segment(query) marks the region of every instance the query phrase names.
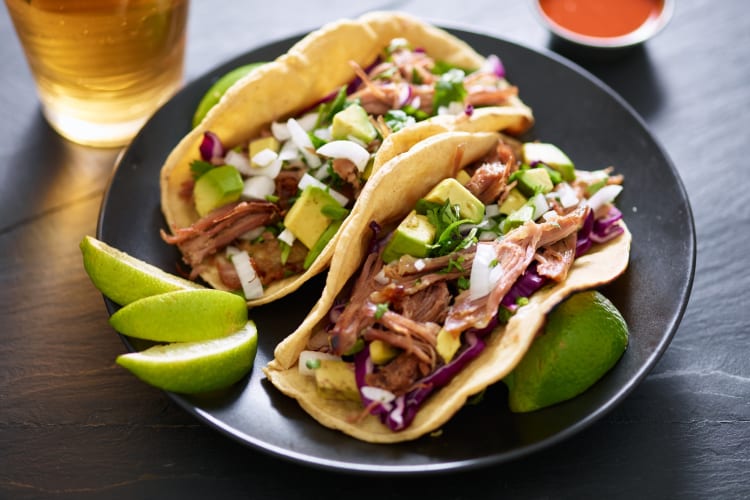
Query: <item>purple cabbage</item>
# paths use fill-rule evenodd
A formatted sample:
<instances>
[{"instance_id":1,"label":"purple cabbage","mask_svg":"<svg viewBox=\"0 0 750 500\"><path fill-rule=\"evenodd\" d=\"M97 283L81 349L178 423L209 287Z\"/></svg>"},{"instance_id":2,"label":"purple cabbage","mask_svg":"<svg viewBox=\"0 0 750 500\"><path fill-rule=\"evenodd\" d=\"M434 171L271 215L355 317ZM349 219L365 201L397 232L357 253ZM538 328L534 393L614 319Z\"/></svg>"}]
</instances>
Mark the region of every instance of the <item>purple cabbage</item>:
<instances>
[{"instance_id":1,"label":"purple cabbage","mask_svg":"<svg viewBox=\"0 0 750 500\"><path fill-rule=\"evenodd\" d=\"M209 131L205 132L199 148L202 159L215 165L219 165L223 162L224 152L224 147L217 135Z\"/></svg>"},{"instance_id":2,"label":"purple cabbage","mask_svg":"<svg viewBox=\"0 0 750 500\"><path fill-rule=\"evenodd\" d=\"M453 377L482 352L486 344L475 331L468 331L464 334L468 345L449 363L445 364L426 377L419 381L419 387L403 395L399 396L391 403L375 405L371 412L393 431L400 431L410 425L423 402L436 390L448 384ZM358 387L366 385L365 379L367 374L372 372L373 365L369 355L369 346L355 355L355 376ZM373 401L361 396L364 406L372 405Z\"/></svg>"},{"instance_id":3,"label":"purple cabbage","mask_svg":"<svg viewBox=\"0 0 750 500\"><path fill-rule=\"evenodd\" d=\"M589 211L583 226L578 233L576 247L576 258L586 253L594 243L604 243L616 237L625 231L617 222L622 219L622 214L616 207L612 206L609 211L604 217L597 219L594 218L593 211Z\"/></svg>"},{"instance_id":4,"label":"purple cabbage","mask_svg":"<svg viewBox=\"0 0 750 500\"><path fill-rule=\"evenodd\" d=\"M605 217L594 220L593 228L590 237L593 242L598 243L604 243L618 236L624 232L623 227L616 223L622 219L622 213L616 208L613 205Z\"/></svg>"},{"instance_id":5,"label":"purple cabbage","mask_svg":"<svg viewBox=\"0 0 750 500\"><path fill-rule=\"evenodd\" d=\"M536 270L536 264L532 263L527 269L516 281L508 292L501 301L501 305L512 311L517 307L518 298L529 297L543 286L547 281L547 279L539 275Z\"/></svg>"}]
</instances>

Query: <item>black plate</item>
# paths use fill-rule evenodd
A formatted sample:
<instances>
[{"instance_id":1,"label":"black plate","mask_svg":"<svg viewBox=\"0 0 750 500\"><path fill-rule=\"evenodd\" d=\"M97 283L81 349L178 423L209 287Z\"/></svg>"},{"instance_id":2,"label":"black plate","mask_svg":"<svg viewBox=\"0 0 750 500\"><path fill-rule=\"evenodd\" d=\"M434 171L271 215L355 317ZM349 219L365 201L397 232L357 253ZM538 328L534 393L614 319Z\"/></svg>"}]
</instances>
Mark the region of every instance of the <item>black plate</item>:
<instances>
[{"instance_id":1,"label":"black plate","mask_svg":"<svg viewBox=\"0 0 750 500\"><path fill-rule=\"evenodd\" d=\"M615 368L586 393L568 402L530 414L516 415L508 412L503 384L490 389L480 404L463 408L442 430L442 435L394 445L375 445L361 442L317 424L292 400L280 394L265 379L260 368L272 359L273 347L295 328L320 295L323 279L315 279L287 299L250 311L259 328L259 349L252 375L229 391L210 397L187 397L169 394L180 406L210 426L243 443L282 458L322 468L375 473L412 473L471 468L512 460L547 447L577 433L612 409L645 377L669 344L686 306L693 277L695 258L695 235L691 211L683 185L670 160L632 109L618 96L595 78L553 54L544 54L493 37L460 30L452 31L482 53L501 56L511 81L520 87L521 97L535 110L536 124L529 136L558 144L574 159L579 168L594 169L613 164L626 177L626 188L617 202L634 237L630 266L626 274L602 291L622 310L631 330L630 347ZM190 84L154 115L124 154L112 178L101 209L98 235L103 241L168 271L174 271L179 254L159 238L159 229L165 226L159 203L159 170L167 155L189 130L192 112L209 85L228 70L247 62L271 60L289 48L300 37L291 37L259 48L228 62ZM109 301L110 314L117 307Z\"/></svg>"}]
</instances>

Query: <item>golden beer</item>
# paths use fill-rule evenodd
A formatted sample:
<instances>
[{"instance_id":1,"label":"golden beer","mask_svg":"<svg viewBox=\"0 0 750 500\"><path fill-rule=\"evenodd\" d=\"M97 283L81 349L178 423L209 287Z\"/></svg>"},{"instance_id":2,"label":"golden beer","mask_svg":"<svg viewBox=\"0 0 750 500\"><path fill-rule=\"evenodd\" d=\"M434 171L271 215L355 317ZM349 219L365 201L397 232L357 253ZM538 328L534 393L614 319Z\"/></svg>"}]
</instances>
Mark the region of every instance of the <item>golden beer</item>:
<instances>
[{"instance_id":1,"label":"golden beer","mask_svg":"<svg viewBox=\"0 0 750 500\"><path fill-rule=\"evenodd\" d=\"M119 146L127 143L155 110L180 87L182 79L188 0L5 0L35 80L43 112L50 124L62 135L76 142L96 146Z\"/></svg>"}]
</instances>

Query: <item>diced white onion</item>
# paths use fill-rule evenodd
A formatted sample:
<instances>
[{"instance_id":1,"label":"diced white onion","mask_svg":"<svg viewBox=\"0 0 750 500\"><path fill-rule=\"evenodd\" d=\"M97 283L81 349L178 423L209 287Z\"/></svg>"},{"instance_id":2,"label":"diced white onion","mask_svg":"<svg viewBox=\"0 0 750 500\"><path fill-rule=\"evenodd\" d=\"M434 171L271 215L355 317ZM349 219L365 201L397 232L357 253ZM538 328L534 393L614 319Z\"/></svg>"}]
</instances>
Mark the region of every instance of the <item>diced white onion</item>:
<instances>
[{"instance_id":1,"label":"diced white onion","mask_svg":"<svg viewBox=\"0 0 750 500\"><path fill-rule=\"evenodd\" d=\"M312 152L314 148L311 140L307 133L299 122L293 118L290 118L287 122L287 127L291 136L292 141L304 157L308 165L312 168L317 168L321 163L320 158Z\"/></svg>"},{"instance_id":2,"label":"diced white onion","mask_svg":"<svg viewBox=\"0 0 750 500\"><path fill-rule=\"evenodd\" d=\"M231 258L233 256L239 253L241 251L237 247L229 245L225 249L226 256Z\"/></svg>"},{"instance_id":3,"label":"diced white onion","mask_svg":"<svg viewBox=\"0 0 750 500\"><path fill-rule=\"evenodd\" d=\"M385 274L384 268L380 268L382 269L374 276L374 280L380 285L384 285L389 284L390 280Z\"/></svg>"},{"instance_id":4,"label":"diced white onion","mask_svg":"<svg viewBox=\"0 0 750 500\"><path fill-rule=\"evenodd\" d=\"M362 146L352 141L346 140L337 140L328 143L318 148L317 153L321 155L333 158L343 158L352 162L360 172L363 172L370 158L370 153Z\"/></svg>"},{"instance_id":5,"label":"diced white onion","mask_svg":"<svg viewBox=\"0 0 750 500\"><path fill-rule=\"evenodd\" d=\"M307 132L312 131L318 120L318 116L317 112L312 112L304 115L296 120L303 129Z\"/></svg>"},{"instance_id":6,"label":"diced white onion","mask_svg":"<svg viewBox=\"0 0 750 500\"><path fill-rule=\"evenodd\" d=\"M534 211L533 210L532 220L537 220L541 215L549 210L549 205L544 195L540 193L538 193L529 200L529 204L533 207Z\"/></svg>"},{"instance_id":7,"label":"diced white onion","mask_svg":"<svg viewBox=\"0 0 750 500\"><path fill-rule=\"evenodd\" d=\"M265 200L267 196L272 195L275 190L275 181L269 177L263 176L254 176L248 178L244 181L244 185L242 193L242 198L246 200Z\"/></svg>"},{"instance_id":8,"label":"diced white onion","mask_svg":"<svg viewBox=\"0 0 750 500\"><path fill-rule=\"evenodd\" d=\"M396 396L391 392L387 390L377 387L371 386L361 386L361 394L366 398L373 401L376 401L382 404L386 404L392 402Z\"/></svg>"},{"instance_id":9,"label":"diced white onion","mask_svg":"<svg viewBox=\"0 0 750 500\"><path fill-rule=\"evenodd\" d=\"M274 137L280 142L288 141L291 137L291 135L286 124L278 122L271 122L271 132Z\"/></svg>"},{"instance_id":10,"label":"diced white onion","mask_svg":"<svg viewBox=\"0 0 750 500\"><path fill-rule=\"evenodd\" d=\"M499 208L498 204L491 204L485 206L485 218L489 218L497 216L499 213Z\"/></svg>"},{"instance_id":11,"label":"diced white onion","mask_svg":"<svg viewBox=\"0 0 750 500\"><path fill-rule=\"evenodd\" d=\"M472 298L480 298L488 295L498 282L503 273L503 269L500 263L494 262L496 258L496 253L493 244L486 244L478 243L476 247L476 251L472 266L470 281L470 294Z\"/></svg>"},{"instance_id":12,"label":"diced white onion","mask_svg":"<svg viewBox=\"0 0 750 500\"><path fill-rule=\"evenodd\" d=\"M249 241L255 240L257 238L262 235L262 233L266 230L266 226L260 226L244 233L237 238L239 239Z\"/></svg>"},{"instance_id":13,"label":"diced white onion","mask_svg":"<svg viewBox=\"0 0 750 500\"><path fill-rule=\"evenodd\" d=\"M559 196L559 201L563 208L570 208L578 205L580 201L576 194L575 190L566 182L561 182L557 187L556 191Z\"/></svg>"},{"instance_id":14,"label":"diced white onion","mask_svg":"<svg viewBox=\"0 0 750 500\"><path fill-rule=\"evenodd\" d=\"M245 154L239 152L234 150L231 150L226 153L224 160L225 164L230 165L234 167L244 176L251 175L252 168L249 160Z\"/></svg>"},{"instance_id":15,"label":"diced white onion","mask_svg":"<svg viewBox=\"0 0 750 500\"><path fill-rule=\"evenodd\" d=\"M292 232L287 228L284 229L284 230L280 232L277 238L287 244L287 245L292 246L296 238Z\"/></svg>"},{"instance_id":16,"label":"diced white onion","mask_svg":"<svg viewBox=\"0 0 750 500\"><path fill-rule=\"evenodd\" d=\"M411 107L413 107L415 109L420 109L421 105L421 97L419 96L417 96L413 98L411 102Z\"/></svg>"},{"instance_id":17,"label":"diced white onion","mask_svg":"<svg viewBox=\"0 0 750 500\"><path fill-rule=\"evenodd\" d=\"M275 179L281 171L283 162L278 156L276 159L271 162L268 166L262 167L251 167L251 171L250 176L260 176L265 177L271 179Z\"/></svg>"},{"instance_id":18,"label":"diced white onion","mask_svg":"<svg viewBox=\"0 0 750 500\"><path fill-rule=\"evenodd\" d=\"M266 148L255 154L252 158L252 163L258 166L262 167L266 167L272 162L278 158L278 154L271 149Z\"/></svg>"},{"instance_id":19,"label":"diced white onion","mask_svg":"<svg viewBox=\"0 0 750 500\"><path fill-rule=\"evenodd\" d=\"M417 259L414 263L414 267L417 271L421 271L425 268L426 264L424 260L422 259Z\"/></svg>"},{"instance_id":20,"label":"diced white onion","mask_svg":"<svg viewBox=\"0 0 750 500\"><path fill-rule=\"evenodd\" d=\"M263 289L261 281L251 263L248 253L245 251L240 251L232 256L231 261L235 269L240 280L245 298L248 300L263 297Z\"/></svg>"},{"instance_id":21,"label":"diced white onion","mask_svg":"<svg viewBox=\"0 0 750 500\"><path fill-rule=\"evenodd\" d=\"M312 185L320 188L325 190L337 201L343 206L346 206L350 200L346 196L330 188L326 185L320 181L309 174L305 173L301 178L298 184L299 190L304 190L308 186Z\"/></svg>"},{"instance_id":22,"label":"diced white onion","mask_svg":"<svg viewBox=\"0 0 750 500\"><path fill-rule=\"evenodd\" d=\"M320 128L316 129L313 131L313 135L326 142L328 142L332 140L332 131L330 127L326 128Z\"/></svg>"},{"instance_id":23,"label":"diced white onion","mask_svg":"<svg viewBox=\"0 0 750 500\"><path fill-rule=\"evenodd\" d=\"M312 170L308 170L310 171L312 176L321 181L324 181L331 176L331 175L328 168L324 168L324 166L321 166L320 168Z\"/></svg>"},{"instance_id":24,"label":"diced white onion","mask_svg":"<svg viewBox=\"0 0 750 500\"><path fill-rule=\"evenodd\" d=\"M550 222L555 220L559 218L559 215L553 210L549 210L542 215L542 220L543 218L546 222Z\"/></svg>"},{"instance_id":25,"label":"diced white onion","mask_svg":"<svg viewBox=\"0 0 750 500\"><path fill-rule=\"evenodd\" d=\"M281 147L278 155L278 159L285 161L296 160L300 158L300 152L292 141L288 140L283 143Z\"/></svg>"},{"instance_id":26,"label":"diced white onion","mask_svg":"<svg viewBox=\"0 0 750 500\"><path fill-rule=\"evenodd\" d=\"M305 350L300 353L298 361L298 370L301 375L314 376L314 369L307 367L308 361L325 360L339 360L342 358L331 354L314 351Z\"/></svg>"},{"instance_id":27,"label":"diced white onion","mask_svg":"<svg viewBox=\"0 0 750 500\"><path fill-rule=\"evenodd\" d=\"M596 211L604 205L604 204L613 202L623 189L621 185L611 184L601 188L586 201L593 211Z\"/></svg>"},{"instance_id":28,"label":"diced white onion","mask_svg":"<svg viewBox=\"0 0 750 500\"><path fill-rule=\"evenodd\" d=\"M360 172L364 172L367 162L370 161L370 152L355 142L351 141L332 141L319 147L317 153L330 158L345 158L354 164Z\"/></svg>"}]
</instances>

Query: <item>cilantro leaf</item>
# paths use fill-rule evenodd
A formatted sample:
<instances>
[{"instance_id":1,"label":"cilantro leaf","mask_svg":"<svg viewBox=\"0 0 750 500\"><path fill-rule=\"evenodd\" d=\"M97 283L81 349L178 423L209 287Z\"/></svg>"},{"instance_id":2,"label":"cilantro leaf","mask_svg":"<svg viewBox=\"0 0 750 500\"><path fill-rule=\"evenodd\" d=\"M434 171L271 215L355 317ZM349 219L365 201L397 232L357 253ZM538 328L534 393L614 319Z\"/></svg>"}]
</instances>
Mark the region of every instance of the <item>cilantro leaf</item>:
<instances>
[{"instance_id":1,"label":"cilantro leaf","mask_svg":"<svg viewBox=\"0 0 750 500\"><path fill-rule=\"evenodd\" d=\"M461 69L454 68L441 75L436 83L435 89L435 93L433 101L433 111L436 113L441 106L447 106L452 102L462 102L467 94L463 84L465 73Z\"/></svg>"}]
</instances>

